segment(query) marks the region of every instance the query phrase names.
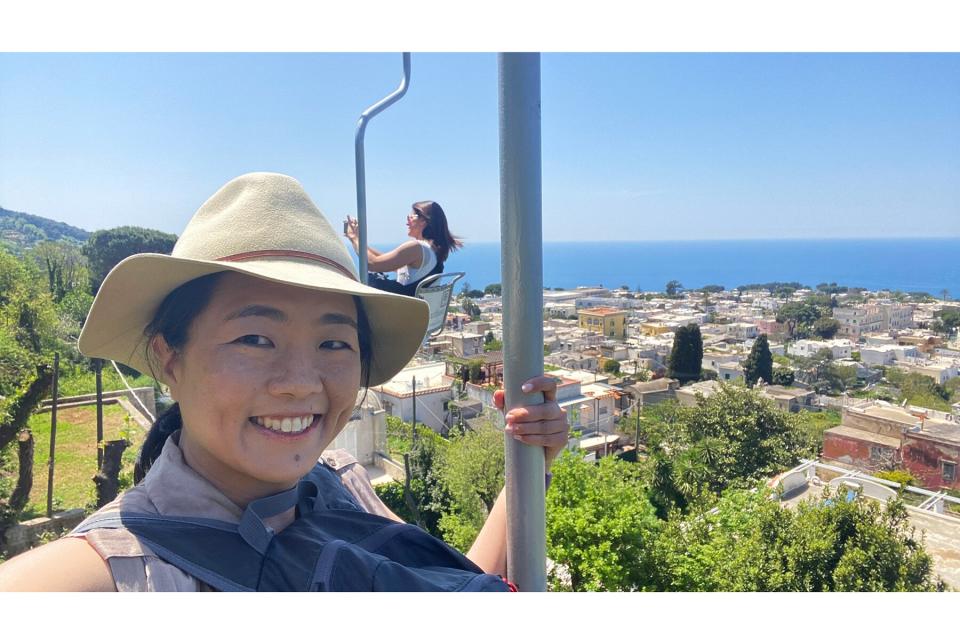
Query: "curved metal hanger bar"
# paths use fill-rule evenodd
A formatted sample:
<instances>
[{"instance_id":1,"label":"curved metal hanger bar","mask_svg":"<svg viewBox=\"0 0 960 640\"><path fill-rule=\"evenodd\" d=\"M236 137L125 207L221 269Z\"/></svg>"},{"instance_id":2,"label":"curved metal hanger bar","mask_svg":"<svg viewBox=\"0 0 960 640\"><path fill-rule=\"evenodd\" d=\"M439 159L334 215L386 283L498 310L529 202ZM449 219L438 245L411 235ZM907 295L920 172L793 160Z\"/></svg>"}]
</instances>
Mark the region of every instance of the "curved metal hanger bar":
<instances>
[{"instance_id":1,"label":"curved metal hanger bar","mask_svg":"<svg viewBox=\"0 0 960 640\"><path fill-rule=\"evenodd\" d=\"M407 52L402 54L403 62L403 76L399 87L393 92L362 112L357 125L355 140L356 184L357 194L357 218L359 234L359 275L363 284L367 284L368 278L366 209L365 174L364 142L365 130L368 123L372 118L402 98L409 86L411 67L411 54Z\"/></svg>"}]
</instances>

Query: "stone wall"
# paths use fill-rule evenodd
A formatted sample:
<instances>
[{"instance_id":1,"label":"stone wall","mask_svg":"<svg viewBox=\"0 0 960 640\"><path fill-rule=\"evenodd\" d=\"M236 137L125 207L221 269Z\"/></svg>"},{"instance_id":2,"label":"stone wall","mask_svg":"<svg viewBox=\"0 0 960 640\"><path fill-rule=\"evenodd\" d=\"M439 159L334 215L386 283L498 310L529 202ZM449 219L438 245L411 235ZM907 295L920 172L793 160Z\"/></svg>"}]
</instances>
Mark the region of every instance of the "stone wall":
<instances>
[{"instance_id":1,"label":"stone wall","mask_svg":"<svg viewBox=\"0 0 960 640\"><path fill-rule=\"evenodd\" d=\"M3 533L3 538L0 542L0 551L11 557L29 549L39 542L42 535L46 533L54 535L58 538L78 525L85 517L84 509L73 509L56 513L51 518L43 517L25 521L7 528Z\"/></svg>"}]
</instances>

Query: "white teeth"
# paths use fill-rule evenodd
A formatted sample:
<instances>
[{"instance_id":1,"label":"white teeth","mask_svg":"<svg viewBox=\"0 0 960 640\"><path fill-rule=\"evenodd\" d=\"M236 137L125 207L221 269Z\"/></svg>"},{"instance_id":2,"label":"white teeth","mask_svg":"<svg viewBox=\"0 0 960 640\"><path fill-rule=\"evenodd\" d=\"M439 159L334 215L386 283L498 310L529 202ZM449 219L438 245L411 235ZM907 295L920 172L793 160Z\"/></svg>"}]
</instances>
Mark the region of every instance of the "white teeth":
<instances>
[{"instance_id":1,"label":"white teeth","mask_svg":"<svg viewBox=\"0 0 960 640\"><path fill-rule=\"evenodd\" d=\"M314 416L309 414L308 416L286 417L281 419L277 419L262 417L256 417L252 420L258 424L272 430L285 433L298 433L304 430L313 422Z\"/></svg>"}]
</instances>

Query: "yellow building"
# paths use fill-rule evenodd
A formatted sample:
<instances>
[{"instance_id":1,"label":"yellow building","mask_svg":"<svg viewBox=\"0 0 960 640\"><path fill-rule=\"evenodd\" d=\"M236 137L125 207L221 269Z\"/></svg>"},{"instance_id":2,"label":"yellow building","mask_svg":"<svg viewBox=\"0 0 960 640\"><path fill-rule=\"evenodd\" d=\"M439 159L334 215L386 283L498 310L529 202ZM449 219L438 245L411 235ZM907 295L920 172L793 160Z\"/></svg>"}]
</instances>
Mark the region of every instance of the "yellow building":
<instances>
[{"instance_id":1,"label":"yellow building","mask_svg":"<svg viewBox=\"0 0 960 640\"><path fill-rule=\"evenodd\" d=\"M640 327L641 334L645 336L655 336L672 331L670 327L662 323L643 323Z\"/></svg>"},{"instance_id":2,"label":"yellow building","mask_svg":"<svg viewBox=\"0 0 960 640\"><path fill-rule=\"evenodd\" d=\"M607 307L597 307L588 309L581 309L578 313L578 327L613 338L626 338L625 323L628 311Z\"/></svg>"}]
</instances>

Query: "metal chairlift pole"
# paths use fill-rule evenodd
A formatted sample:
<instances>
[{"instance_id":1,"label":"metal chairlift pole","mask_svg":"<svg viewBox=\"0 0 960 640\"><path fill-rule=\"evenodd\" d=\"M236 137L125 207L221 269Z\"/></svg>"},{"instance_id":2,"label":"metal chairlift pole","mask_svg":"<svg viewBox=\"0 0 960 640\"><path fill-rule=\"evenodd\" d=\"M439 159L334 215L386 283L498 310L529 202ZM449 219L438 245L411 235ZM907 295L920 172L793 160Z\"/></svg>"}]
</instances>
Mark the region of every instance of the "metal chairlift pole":
<instances>
[{"instance_id":1,"label":"metal chairlift pole","mask_svg":"<svg viewBox=\"0 0 960 640\"><path fill-rule=\"evenodd\" d=\"M411 53L403 53L403 77L399 86L396 90L362 112L358 122L355 137L355 155L356 173L358 237L359 251L359 275L363 284L367 284L368 278L366 207L365 176L364 139L366 126L372 118L403 97L409 86L411 66Z\"/></svg>"},{"instance_id":2,"label":"metal chairlift pole","mask_svg":"<svg viewBox=\"0 0 960 640\"><path fill-rule=\"evenodd\" d=\"M519 388L526 379L543 374L542 280L542 223L540 97L540 55L535 53L506 53L498 56L499 88L500 190L501 224L501 267L503 306L504 385L506 409L543 402L542 394L523 394ZM544 458L542 448L523 444L511 438L506 438L507 562L508 578L522 591L546 591Z\"/></svg>"}]
</instances>

